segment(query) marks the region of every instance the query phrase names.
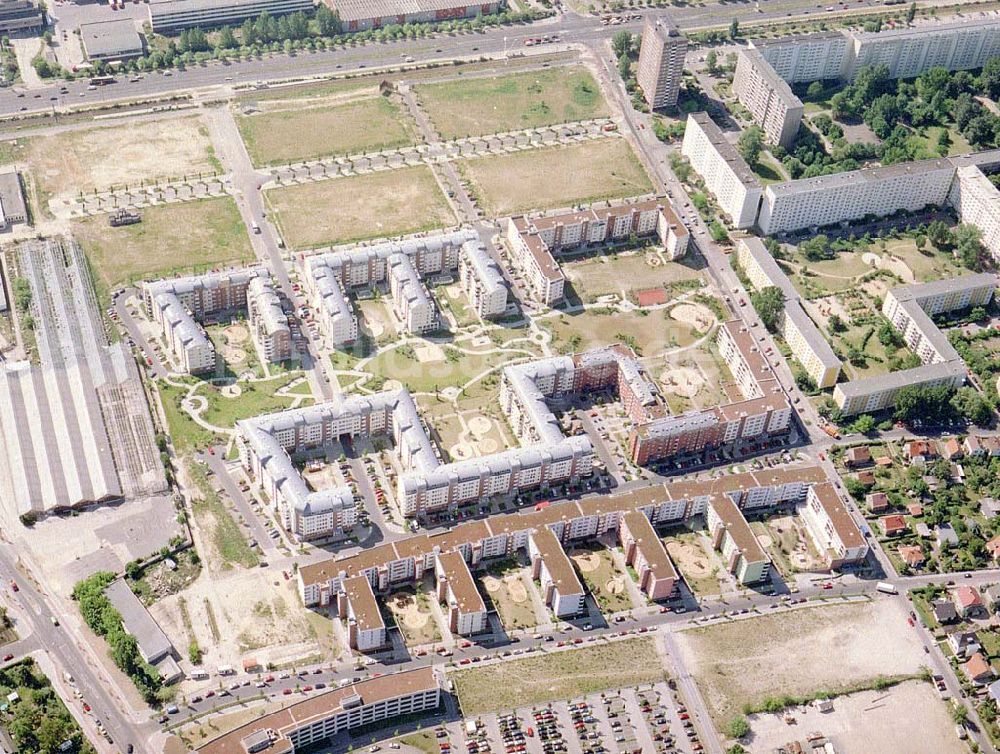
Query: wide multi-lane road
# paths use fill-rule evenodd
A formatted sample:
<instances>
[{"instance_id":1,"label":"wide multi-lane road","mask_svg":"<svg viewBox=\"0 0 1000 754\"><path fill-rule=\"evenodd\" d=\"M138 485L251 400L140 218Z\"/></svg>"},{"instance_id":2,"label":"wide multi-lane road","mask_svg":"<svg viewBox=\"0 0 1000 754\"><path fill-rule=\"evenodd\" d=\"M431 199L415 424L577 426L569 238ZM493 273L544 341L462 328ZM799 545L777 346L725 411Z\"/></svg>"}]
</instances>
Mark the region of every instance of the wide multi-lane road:
<instances>
[{"instance_id":1,"label":"wide multi-lane road","mask_svg":"<svg viewBox=\"0 0 1000 754\"><path fill-rule=\"evenodd\" d=\"M402 40L313 53L273 54L257 59L227 63L211 63L176 72L145 74L136 82L124 76L115 84L88 91L88 81L57 82L45 87L33 89L13 88L0 92L0 115L50 110L117 100L162 96L170 93L238 86L283 79L330 75L400 65L405 57L411 57L417 63L481 56L496 56L523 51L525 39L558 33L559 42L532 49L555 50L568 44L589 44L604 38L621 29L640 31L642 20L633 20L624 25L604 27L596 17L564 13L536 23L492 28L480 33L453 35L441 34L417 40ZM757 3L730 4L708 3L702 6L670 8L669 15L683 29L725 28L734 17L746 22L832 16L882 6L881 0L852 0L843 6L831 0L761 0ZM955 0L931 0L921 5L952 5Z\"/></svg>"}]
</instances>

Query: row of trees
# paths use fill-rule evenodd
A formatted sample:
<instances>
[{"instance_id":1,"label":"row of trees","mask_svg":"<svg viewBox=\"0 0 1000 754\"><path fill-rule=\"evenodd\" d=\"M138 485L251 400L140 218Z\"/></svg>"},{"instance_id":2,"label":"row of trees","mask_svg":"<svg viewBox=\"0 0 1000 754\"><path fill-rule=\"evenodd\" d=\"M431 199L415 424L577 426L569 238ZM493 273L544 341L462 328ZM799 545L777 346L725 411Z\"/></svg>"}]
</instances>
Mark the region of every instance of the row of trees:
<instances>
[{"instance_id":1,"label":"row of trees","mask_svg":"<svg viewBox=\"0 0 1000 754\"><path fill-rule=\"evenodd\" d=\"M111 656L117 667L130 677L145 701L150 704L160 701L159 693L163 687L158 671L142 658L135 637L125 631L121 614L112 604L103 591L116 578L112 572L101 571L76 584L71 597L78 602L81 614L88 626L97 634L104 637L111 651Z\"/></svg>"}]
</instances>

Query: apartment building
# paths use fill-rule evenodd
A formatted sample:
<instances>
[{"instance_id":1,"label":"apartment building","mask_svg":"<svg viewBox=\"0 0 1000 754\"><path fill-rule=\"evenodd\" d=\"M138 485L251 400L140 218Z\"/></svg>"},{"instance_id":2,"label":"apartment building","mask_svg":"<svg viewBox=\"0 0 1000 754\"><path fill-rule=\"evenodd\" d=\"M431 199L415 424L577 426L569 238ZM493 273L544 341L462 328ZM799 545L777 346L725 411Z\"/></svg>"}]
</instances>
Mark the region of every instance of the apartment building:
<instances>
[{"instance_id":1,"label":"apartment building","mask_svg":"<svg viewBox=\"0 0 1000 754\"><path fill-rule=\"evenodd\" d=\"M259 717L209 741L198 749L199 754L254 754L259 751L268 754L293 754L298 750L318 744L342 732L397 718L404 718L438 708L442 702L439 679L432 667L422 668L377 676L312 695L282 709Z\"/></svg>"},{"instance_id":2,"label":"apartment building","mask_svg":"<svg viewBox=\"0 0 1000 754\"><path fill-rule=\"evenodd\" d=\"M530 535L538 529L547 528L564 547L601 538L617 537L625 550L627 537L647 539L638 523L625 524L630 533L623 533L622 526L629 512L642 513L654 527L677 526L706 513L709 503L720 496L732 500L742 510L758 511L781 505L799 505L805 502L809 487L827 481L824 473L818 466L789 469L774 469L722 476L717 479L678 481L574 501L462 523L451 529L432 534L421 534L369 548L351 556L304 564L297 574L300 596L306 606L331 604L344 589L344 581L355 576L365 576L379 593L387 593L418 582L434 570L439 553L459 552L473 570L522 553L529 554ZM656 583L646 581L646 588L664 592L670 571L659 563L655 550L644 550L648 568L653 569ZM567 587L566 594L576 587Z\"/></svg>"},{"instance_id":3,"label":"apartment building","mask_svg":"<svg viewBox=\"0 0 1000 754\"><path fill-rule=\"evenodd\" d=\"M437 556L435 569L437 581L437 597L447 610L449 629L454 635L469 636L490 630L487 609L470 571L467 563L461 552L451 551Z\"/></svg>"},{"instance_id":4,"label":"apartment building","mask_svg":"<svg viewBox=\"0 0 1000 754\"><path fill-rule=\"evenodd\" d=\"M755 50L780 78L789 84L841 79L846 75L844 67L853 45L849 32L838 30L811 34L795 35L770 39L752 39L748 44L749 49Z\"/></svg>"},{"instance_id":5,"label":"apartment building","mask_svg":"<svg viewBox=\"0 0 1000 754\"><path fill-rule=\"evenodd\" d=\"M247 300L248 322L252 340L263 360L270 363L281 362L293 358L291 332L279 298L269 278L258 276L251 280L247 289Z\"/></svg>"},{"instance_id":6,"label":"apartment building","mask_svg":"<svg viewBox=\"0 0 1000 754\"><path fill-rule=\"evenodd\" d=\"M369 579L362 574L345 580L343 584L343 590L338 596L338 611L340 618L346 622L349 644L351 648L364 653L378 651L387 647L387 635L386 626Z\"/></svg>"},{"instance_id":7,"label":"apartment building","mask_svg":"<svg viewBox=\"0 0 1000 754\"><path fill-rule=\"evenodd\" d=\"M802 307L799 293L760 240L754 237L739 239L736 252L738 265L757 290L772 286L781 289L785 299L785 305L779 328L794 357L818 387L825 388L835 386L842 368L842 362L837 356L821 332Z\"/></svg>"},{"instance_id":8,"label":"apartment building","mask_svg":"<svg viewBox=\"0 0 1000 754\"><path fill-rule=\"evenodd\" d=\"M762 193L761 185L753 172L707 113L689 113L682 146L682 153L705 182L705 186L715 197L721 209L729 218L733 226L740 229L750 228L756 220Z\"/></svg>"},{"instance_id":9,"label":"apartment building","mask_svg":"<svg viewBox=\"0 0 1000 754\"><path fill-rule=\"evenodd\" d=\"M958 168L949 192L948 201L954 207L961 222L978 227L982 234L982 243L996 261L1000 260L1000 190L977 165L969 165Z\"/></svg>"},{"instance_id":10,"label":"apartment building","mask_svg":"<svg viewBox=\"0 0 1000 754\"><path fill-rule=\"evenodd\" d=\"M199 323L224 315L248 310L248 292L253 279L268 280L262 268L253 267L142 283L143 304L147 316L159 327L164 340L180 371L193 374L215 370L215 349ZM261 299L256 313L251 315L251 335L262 361L283 360L274 357L282 355L287 331L287 321L282 328L280 309L276 312ZM290 335L285 350L290 356ZM272 289L268 283L258 290Z\"/></svg>"},{"instance_id":11,"label":"apartment building","mask_svg":"<svg viewBox=\"0 0 1000 754\"><path fill-rule=\"evenodd\" d=\"M957 388L964 384L966 377L966 366L945 335L930 318L935 315L990 303L997 287L997 276L984 272L922 284L896 287L888 292L883 303L883 314L901 334L905 342L920 358L922 366L837 385L834 391L834 400L845 415L880 411L892 407L900 390L910 385L928 387L944 385Z\"/></svg>"},{"instance_id":12,"label":"apartment building","mask_svg":"<svg viewBox=\"0 0 1000 754\"><path fill-rule=\"evenodd\" d=\"M336 348L355 341L358 334L357 318L348 299L349 292L385 285L389 288L396 315L410 333L421 334L439 327L438 313L423 281L429 277L456 273L477 313L483 318L501 316L506 308L506 286L500 272L473 230L468 229L399 241L386 241L368 246L341 248L319 253L306 259L304 266L306 288L328 347Z\"/></svg>"},{"instance_id":13,"label":"apartment building","mask_svg":"<svg viewBox=\"0 0 1000 754\"><path fill-rule=\"evenodd\" d=\"M687 46L687 40L669 20L662 16L655 18L647 16L643 32L637 69L637 81L647 103L653 109L676 106L683 75L684 62Z\"/></svg>"},{"instance_id":14,"label":"apartment building","mask_svg":"<svg viewBox=\"0 0 1000 754\"><path fill-rule=\"evenodd\" d=\"M585 610L585 591L571 561L565 552L560 541L549 528L543 527L530 532L528 539L528 551L532 566L532 578L539 580L545 604L550 607L557 618L573 618Z\"/></svg>"},{"instance_id":15,"label":"apartment building","mask_svg":"<svg viewBox=\"0 0 1000 754\"><path fill-rule=\"evenodd\" d=\"M742 584L755 584L767 580L769 576L770 559L760 544L739 508L729 497L719 497L713 499L708 505L706 513L706 525L714 547L721 552L727 568Z\"/></svg>"},{"instance_id":16,"label":"apartment building","mask_svg":"<svg viewBox=\"0 0 1000 754\"><path fill-rule=\"evenodd\" d=\"M798 132L804 111L804 105L787 84L756 49L740 50L732 88L738 100L750 113L755 123L761 127L768 142L787 148L791 147Z\"/></svg>"},{"instance_id":17,"label":"apartment building","mask_svg":"<svg viewBox=\"0 0 1000 754\"><path fill-rule=\"evenodd\" d=\"M632 567L637 575L637 584L647 598L653 601L662 601L671 598L675 593L678 580L678 574L664 545L646 515L639 511L628 511L621 516L619 534L625 557L626 564Z\"/></svg>"},{"instance_id":18,"label":"apartment building","mask_svg":"<svg viewBox=\"0 0 1000 754\"><path fill-rule=\"evenodd\" d=\"M773 235L811 228L816 228L868 217L881 217L900 211L915 212L929 206L942 205L948 197L955 169L949 159L933 159L853 171L768 185L765 189L757 223L762 235Z\"/></svg>"},{"instance_id":19,"label":"apartment building","mask_svg":"<svg viewBox=\"0 0 1000 754\"><path fill-rule=\"evenodd\" d=\"M324 0L325 4L338 13L345 31L352 32L381 28L385 26L430 23L489 15L499 12L501 5L498 0L465 4L457 0L394 0L374 2L373 0Z\"/></svg>"},{"instance_id":20,"label":"apartment building","mask_svg":"<svg viewBox=\"0 0 1000 754\"><path fill-rule=\"evenodd\" d=\"M801 514L812 539L819 552L823 554L829 568L839 569L849 564L861 563L867 556L869 547L865 539L833 485L828 482L810 486L807 495L806 504L800 508Z\"/></svg>"},{"instance_id":21,"label":"apartment building","mask_svg":"<svg viewBox=\"0 0 1000 754\"><path fill-rule=\"evenodd\" d=\"M553 305L562 299L565 278L555 257L563 252L580 250L630 238L656 236L667 258L672 261L683 257L687 250L689 233L664 197L651 200L590 208L585 210L532 217L516 216L507 220L506 236L515 262L526 278L533 295L544 304Z\"/></svg>"},{"instance_id":22,"label":"apartment building","mask_svg":"<svg viewBox=\"0 0 1000 754\"><path fill-rule=\"evenodd\" d=\"M0 5L0 33L5 34L43 29L46 24L46 14L43 7L28 0L1 0Z\"/></svg>"},{"instance_id":23,"label":"apartment building","mask_svg":"<svg viewBox=\"0 0 1000 754\"><path fill-rule=\"evenodd\" d=\"M183 30L198 27L205 29L216 28L224 25L237 26L247 19L257 19L263 11L274 17L300 12L311 14L315 9L315 0L151 0L148 8L149 24L153 32L166 35L177 34Z\"/></svg>"},{"instance_id":24,"label":"apartment building","mask_svg":"<svg viewBox=\"0 0 1000 754\"><path fill-rule=\"evenodd\" d=\"M887 65L891 78L912 78L934 67L943 67L948 70L969 70L982 67L990 58L1000 56L1000 19L993 18L978 20L966 19L884 30L877 32L853 32L848 75L852 79L863 67L882 64Z\"/></svg>"}]
</instances>

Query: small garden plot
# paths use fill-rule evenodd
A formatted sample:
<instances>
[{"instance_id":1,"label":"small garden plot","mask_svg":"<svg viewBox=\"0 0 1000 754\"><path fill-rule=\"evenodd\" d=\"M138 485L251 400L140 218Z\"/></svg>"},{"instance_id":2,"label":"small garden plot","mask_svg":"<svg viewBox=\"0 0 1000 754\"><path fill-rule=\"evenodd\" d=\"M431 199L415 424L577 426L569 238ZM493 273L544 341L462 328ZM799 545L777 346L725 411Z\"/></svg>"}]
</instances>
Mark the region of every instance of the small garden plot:
<instances>
[{"instance_id":1,"label":"small garden plot","mask_svg":"<svg viewBox=\"0 0 1000 754\"><path fill-rule=\"evenodd\" d=\"M627 574L622 573L616 566L610 552L603 548L599 549L573 549L569 554L588 589L592 593L602 612L615 613L631 609L633 605L626 584Z\"/></svg>"},{"instance_id":2,"label":"small garden plot","mask_svg":"<svg viewBox=\"0 0 1000 754\"><path fill-rule=\"evenodd\" d=\"M526 568L513 567L499 572L485 574L479 578L481 587L480 591L491 602L498 612L501 622L507 631L533 628L539 624L540 620L535 610L533 597L529 591Z\"/></svg>"}]
</instances>

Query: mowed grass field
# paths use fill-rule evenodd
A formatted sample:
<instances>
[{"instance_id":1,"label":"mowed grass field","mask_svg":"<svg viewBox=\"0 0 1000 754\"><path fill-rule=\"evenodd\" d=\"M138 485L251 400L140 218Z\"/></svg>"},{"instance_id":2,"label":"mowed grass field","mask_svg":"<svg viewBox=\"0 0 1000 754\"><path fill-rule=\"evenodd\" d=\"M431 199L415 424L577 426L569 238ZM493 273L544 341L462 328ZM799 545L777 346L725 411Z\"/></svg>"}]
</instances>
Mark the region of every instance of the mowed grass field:
<instances>
[{"instance_id":1,"label":"mowed grass field","mask_svg":"<svg viewBox=\"0 0 1000 754\"><path fill-rule=\"evenodd\" d=\"M608 138L594 141L457 162L465 179L471 183L474 195L487 215L491 217L500 217L531 210L544 210L644 194L652 192L652 184L628 143L623 138Z\"/></svg>"},{"instance_id":2,"label":"mowed grass field","mask_svg":"<svg viewBox=\"0 0 1000 754\"><path fill-rule=\"evenodd\" d=\"M254 166L274 165L322 157L355 154L410 145L416 142L415 129L396 104L382 97L376 96L341 105L295 108L237 117L240 132Z\"/></svg>"},{"instance_id":3,"label":"mowed grass field","mask_svg":"<svg viewBox=\"0 0 1000 754\"><path fill-rule=\"evenodd\" d=\"M570 699L607 689L663 681L666 675L652 639L645 638L592 645L581 649L549 652L543 655L451 673L464 716L471 716L488 712L540 704L555 700Z\"/></svg>"},{"instance_id":4,"label":"mowed grass field","mask_svg":"<svg viewBox=\"0 0 1000 754\"><path fill-rule=\"evenodd\" d=\"M110 227L106 216L102 215L73 222L71 230L90 260L99 296L103 298L107 291L129 282L226 264L251 261L254 256L247 232L233 199L222 197L190 202L150 207L141 210L142 223L115 228Z\"/></svg>"},{"instance_id":5,"label":"mowed grass field","mask_svg":"<svg viewBox=\"0 0 1000 754\"><path fill-rule=\"evenodd\" d=\"M609 115L608 107L593 76L583 66L569 66L502 76L470 79L417 86L416 94L443 139L450 139L489 134L589 119Z\"/></svg>"},{"instance_id":6,"label":"mowed grass field","mask_svg":"<svg viewBox=\"0 0 1000 754\"><path fill-rule=\"evenodd\" d=\"M345 178L340 178L270 190L265 194L275 213L286 243L293 248L309 248L373 238L389 237L444 227L455 223L455 218L430 169L424 165Z\"/></svg>"}]
</instances>

